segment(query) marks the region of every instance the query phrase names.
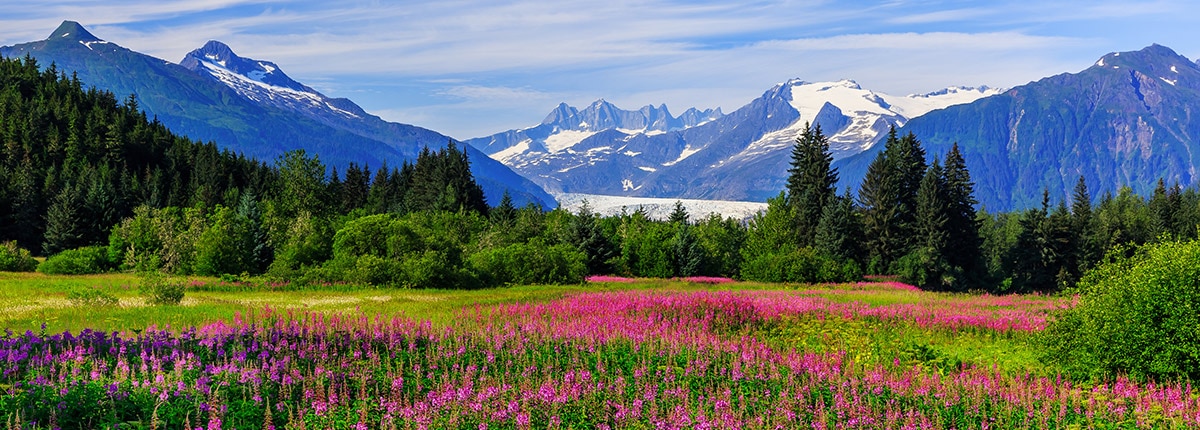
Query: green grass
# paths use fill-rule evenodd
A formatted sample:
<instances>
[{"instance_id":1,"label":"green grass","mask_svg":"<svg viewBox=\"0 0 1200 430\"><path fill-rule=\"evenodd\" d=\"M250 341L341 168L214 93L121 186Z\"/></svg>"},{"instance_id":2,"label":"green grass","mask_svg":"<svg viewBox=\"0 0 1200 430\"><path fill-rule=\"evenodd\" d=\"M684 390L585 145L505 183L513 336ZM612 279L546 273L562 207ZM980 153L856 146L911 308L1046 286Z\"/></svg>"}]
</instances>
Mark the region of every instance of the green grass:
<instances>
[{"instance_id":1,"label":"green grass","mask_svg":"<svg viewBox=\"0 0 1200 430\"><path fill-rule=\"evenodd\" d=\"M139 292L140 278L131 274L80 275L74 276L0 272L0 326L18 332L29 330L40 332L42 323L46 324L46 332L78 331L84 328L109 331L143 330L148 327L184 327L231 319L238 313L258 312L268 307L281 311L293 310L392 316L399 315L440 324L448 323L462 308L520 302L533 302L553 300L573 292L637 289L695 289L704 286L668 281L649 281L627 284L613 283L561 286L519 286L481 290L393 289L362 287L347 287L332 291L302 290L297 291L253 292L188 291L179 306L149 306ZM83 288L95 288L121 300L117 306L79 305L67 299L68 292ZM188 277L176 280L216 282L215 278Z\"/></svg>"},{"instance_id":2,"label":"green grass","mask_svg":"<svg viewBox=\"0 0 1200 430\"><path fill-rule=\"evenodd\" d=\"M845 351L850 360L862 366L891 365L897 362L904 366L920 366L930 371L944 373L956 369L960 366L995 367L1012 374L1025 374L1053 375L1054 371L1042 364L1038 358L1035 335L1020 332L1000 333L986 329L972 330L952 330L923 328L901 321L883 321L873 318L848 319L835 316L798 315L767 323L757 334L763 340L777 347L819 353Z\"/></svg>"},{"instance_id":3,"label":"green grass","mask_svg":"<svg viewBox=\"0 0 1200 430\"><path fill-rule=\"evenodd\" d=\"M969 300L971 296L882 289L850 290L834 285L789 285L750 283L707 285L665 280L642 280L632 283L600 283L564 286L519 286L480 290L429 290L340 287L337 291L321 290L276 291L189 291L179 306L149 306L139 292L140 278L131 274L115 274L71 276L0 272L0 326L18 332L40 332L43 322L47 333L88 329L111 331L140 331L150 327L175 328L201 325L271 308L279 312L306 311L391 316L400 315L444 325L450 323L461 309L521 302L551 301L569 293L641 289L664 290L753 290L786 289L809 290L832 301L858 301L874 306L920 302L935 297L939 300ZM849 359L864 366L900 364L924 366L932 371L946 371L961 365L994 366L1010 372L1044 374L1053 373L1039 362L1034 336L1026 333L999 333L988 330L951 330L921 328L906 322L862 318L852 319L798 315L767 323L753 334L775 346L817 352L846 351ZM119 299L118 306L76 304L67 298L70 292L84 288L94 288ZM216 283L216 278L176 278L176 280Z\"/></svg>"}]
</instances>

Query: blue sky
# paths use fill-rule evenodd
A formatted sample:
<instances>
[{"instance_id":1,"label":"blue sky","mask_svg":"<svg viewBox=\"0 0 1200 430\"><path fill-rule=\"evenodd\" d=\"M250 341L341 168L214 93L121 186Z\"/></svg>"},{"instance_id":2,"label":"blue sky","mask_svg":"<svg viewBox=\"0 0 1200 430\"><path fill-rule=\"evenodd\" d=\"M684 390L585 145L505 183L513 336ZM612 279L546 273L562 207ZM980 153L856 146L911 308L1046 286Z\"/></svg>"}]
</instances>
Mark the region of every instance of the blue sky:
<instances>
[{"instance_id":1,"label":"blue sky","mask_svg":"<svg viewBox=\"0 0 1200 430\"><path fill-rule=\"evenodd\" d=\"M689 107L720 107L730 113L778 83L794 78L812 81L852 78L865 88L893 94L925 93L953 85L1010 87L1058 73L1081 71L1107 52L1137 50L1156 42L1194 60L1200 55L1200 31L1196 31L1200 6L1185 0L1145 1L769 1L512 1L441 0L436 2L216 0L182 1L49 0L36 2L0 0L0 46L43 39L63 20L77 20L100 38L174 62L209 40L223 40L241 56L273 61L292 77L333 97L346 97L385 119L419 125L464 139L537 124L559 101L582 107L601 97L625 109L665 103L676 116Z\"/></svg>"}]
</instances>

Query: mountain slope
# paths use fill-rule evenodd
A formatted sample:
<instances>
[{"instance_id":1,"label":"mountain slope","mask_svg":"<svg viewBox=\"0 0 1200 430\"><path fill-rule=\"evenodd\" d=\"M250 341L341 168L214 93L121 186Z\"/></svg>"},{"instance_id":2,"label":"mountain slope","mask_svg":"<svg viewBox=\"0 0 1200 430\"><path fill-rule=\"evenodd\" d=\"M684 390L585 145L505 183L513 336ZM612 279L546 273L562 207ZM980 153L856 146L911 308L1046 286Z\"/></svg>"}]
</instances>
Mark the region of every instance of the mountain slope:
<instances>
[{"instance_id":1,"label":"mountain slope","mask_svg":"<svg viewBox=\"0 0 1200 430\"><path fill-rule=\"evenodd\" d=\"M898 97L865 90L852 81L813 83L794 80L775 86L749 104L726 116L716 111L690 110L672 119L665 108L648 106L638 111L623 111L600 99L581 111L561 103L537 126L466 141L553 192L583 193L630 196L763 201L783 189L792 145L806 123L818 123L829 137L836 159L859 153L875 144L891 125L902 125L911 118L948 105L968 102L1000 92L989 88L950 88L930 94Z\"/></svg>"},{"instance_id":2,"label":"mountain slope","mask_svg":"<svg viewBox=\"0 0 1200 430\"><path fill-rule=\"evenodd\" d=\"M0 48L0 55L10 57L33 56L44 68L54 63L58 70L73 73L85 84L112 92L120 97L135 93L141 108L177 133L198 140L215 142L220 146L269 162L286 150L301 149L319 156L327 165L343 167L352 162L377 168L385 163L397 167L405 160L413 160L422 147L441 148L451 139L441 134L415 126L387 122L368 114L348 100L328 98L288 77L273 63L237 57L228 47L213 41L185 57L187 67L142 54L99 39L75 22L66 21L45 40ZM553 204L553 199L539 187L475 149L467 148L476 179L484 189L489 202L499 202L501 193L508 190L519 204L533 202L545 206ZM201 59L213 64L225 63L228 67L209 68Z\"/></svg>"},{"instance_id":3,"label":"mountain slope","mask_svg":"<svg viewBox=\"0 0 1200 430\"><path fill-rule=\"evenodd\" d=\"M1064 73L1011 89L1004 94L930 113L910 121L899 132L912 132L924 143L929 154L944 154L953 142L958 142L974 179L977 199L990 210L1023 209L1040 204L1042 189L1048 189L1054 201L1068 197L1079 176L1083 175L1094 197L1127 184L1141 195L1149 195L1160 178L1187 186L1195 183L1200 160L1197 144L1200 137L1200 66L1164 46L1154 45L1138 51L1113 53L1103 56L1094 65L1078 73ZM874 155L873 150L839 162L844 177L859 178Z\"/></svg>"}]
</instances>

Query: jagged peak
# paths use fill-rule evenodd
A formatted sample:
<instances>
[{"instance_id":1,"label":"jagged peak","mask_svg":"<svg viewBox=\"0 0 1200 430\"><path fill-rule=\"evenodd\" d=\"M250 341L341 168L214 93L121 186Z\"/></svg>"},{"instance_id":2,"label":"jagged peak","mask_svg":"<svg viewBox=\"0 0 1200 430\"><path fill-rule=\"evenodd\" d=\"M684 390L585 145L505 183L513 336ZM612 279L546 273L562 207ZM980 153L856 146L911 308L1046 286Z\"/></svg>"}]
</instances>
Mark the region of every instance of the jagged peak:
<instances>
[{"instance_id":1,"label":"jagged peak","mask_svg":"<svg viewBox=\"0 0 1200 430\"><path fill-rule=\"evenodd\" d=\"M79 23L75 21L65 20L54 30L47 40L53 40L68 39L83 42L103 41L89 32Z\"/></svg>"}]
</instances>

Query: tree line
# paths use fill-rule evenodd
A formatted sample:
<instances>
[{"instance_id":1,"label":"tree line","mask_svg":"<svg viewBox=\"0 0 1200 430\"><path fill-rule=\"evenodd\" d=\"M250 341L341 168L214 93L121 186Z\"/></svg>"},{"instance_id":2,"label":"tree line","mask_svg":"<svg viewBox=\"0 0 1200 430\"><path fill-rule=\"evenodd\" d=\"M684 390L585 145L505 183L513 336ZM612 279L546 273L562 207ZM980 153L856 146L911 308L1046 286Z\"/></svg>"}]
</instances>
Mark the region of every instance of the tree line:
<instances>
[{"instance_id":1,"label":"tree line","mask_svg":"<svg viewBox=\"0 0 1200 430\"><path fill-rule=\"evenodd\" d=\"M120 102L110 93L88 88L50 66L42 71L33 59L0 59L0 202L0 252L51 256L47 270L157 270L180 274L260 274L302 282L350 282L392 286L465 288L524 283L575 283L589 274L616 274L647 277L718 276L773 282L833 282L858 280L864 274L893 274L924 288L951 291L985 290L999 292L1054 291L1071 285L1109 249L1122 244L1140 245L1167 237L1194 237L1200 218L1200 193L1161 183L1153 197L1144 200L1125 189L1094 202L1081 179L1070 204L1051 205L1048 192L1040 209L993 214L977 210L969 172L957 147L930 159L915 136L890 132L857 193L837 193L838 176L820 126L804 128L793 149L786 190L768 202L768 209L746 221L709 215L693 219L680 203L667 220L650 219L640 208L604 217L585 207L575 212L514 206L507 195L491 207L472 178L466 154L452 142L440 151L424 149L414 162L396 166L325 166L317 157L293 150L267 163L177 136L139 110L134 96Z\"/></svg>"}]
</instances>

